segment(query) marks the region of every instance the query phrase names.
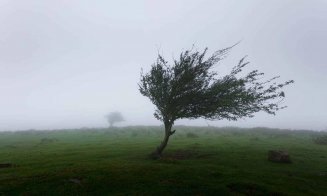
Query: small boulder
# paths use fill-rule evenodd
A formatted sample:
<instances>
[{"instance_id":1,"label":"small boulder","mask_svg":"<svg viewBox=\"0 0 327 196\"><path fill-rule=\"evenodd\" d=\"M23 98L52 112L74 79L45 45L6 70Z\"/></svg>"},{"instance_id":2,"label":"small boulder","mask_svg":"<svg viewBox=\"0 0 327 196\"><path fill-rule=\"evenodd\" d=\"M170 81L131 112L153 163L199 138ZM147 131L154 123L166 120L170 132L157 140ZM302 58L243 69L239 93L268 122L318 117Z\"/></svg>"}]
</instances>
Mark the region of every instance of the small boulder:
<instances>
[{"instance_id":1,"label":"small boulder","mask_svg":"<svg viewBox=\"0 0 327 196\"><path fill-rule=\"evenodd\" d=\"M70 178L68 181L75 184L81 185L81 180L76 178Z\"/></svg>"},{"instance_id":2,"label":"small boulder","mask_svg":"<svg viewBox=\"0 0 327 196\"><path fill-rule=\"evenodd\" d=\"M291 163L290 156L286 151L278 150L279 151L271 150L269 151L268 152L268 160L272 162L281 163Z\"/></svg>"}]
</instances>

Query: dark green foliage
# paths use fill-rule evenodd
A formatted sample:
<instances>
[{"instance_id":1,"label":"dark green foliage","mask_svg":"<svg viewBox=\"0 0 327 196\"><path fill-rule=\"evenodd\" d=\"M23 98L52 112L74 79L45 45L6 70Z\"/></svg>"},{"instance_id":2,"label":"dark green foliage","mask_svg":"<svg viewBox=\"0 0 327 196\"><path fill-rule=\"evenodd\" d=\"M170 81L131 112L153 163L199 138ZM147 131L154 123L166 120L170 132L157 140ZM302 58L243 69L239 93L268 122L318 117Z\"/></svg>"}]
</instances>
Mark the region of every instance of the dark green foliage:
<instances>
[{"instance_id":1,"label":"dark green foliage","mask_svg":"<svg viewBox=\"0 0 327 196\"><path fill-rule=\"evenodd\" d=\"M221 119L236 120L243 117L253 117L253 113L260 111L264 111L270 114L275 114L276 111L285 107L280 105L281 98L285 97L285 93L281 90L284 86L293 82L293 80L278 84L273 81L279 77L275 77L265 81L261 81L263 73L261 73L256 70L250 72L244 76L237 76L248 63L244 58L234 67L230 73L221 78L216 78L218 73L212 70L212 67L222 59L232 47L217 51L208 58L204 58L208 50L206 49L202 52L188 50L180 54L179 60L175 60L171 67L160 54L156 62L148 73L142 74L139 89L142 94L150 99L157 108L155 115L156 118L163 121L168 120L173 122L178 119L187 118L197 118L202 117L208 119Z\"/></svg>"}]
</instances>

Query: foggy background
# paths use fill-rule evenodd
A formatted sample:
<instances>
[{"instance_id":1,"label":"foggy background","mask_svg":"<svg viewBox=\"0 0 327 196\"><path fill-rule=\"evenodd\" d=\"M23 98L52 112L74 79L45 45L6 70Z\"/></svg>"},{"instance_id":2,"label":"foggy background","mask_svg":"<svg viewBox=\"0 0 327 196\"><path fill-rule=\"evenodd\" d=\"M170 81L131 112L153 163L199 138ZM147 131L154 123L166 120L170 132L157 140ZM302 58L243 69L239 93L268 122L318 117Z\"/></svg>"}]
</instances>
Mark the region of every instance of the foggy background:
<instances>
[{"instance_id":1,"label":"foggy background","mask_svg":"<svg viewBox=\"0 0 327 196\"><path fill-rule=\"evenodd\" d=\"M254 127L261 126L280 128L326 130L327 126L327 65L325 60L327 48L327 0L273 0L269 1L255 0L240 1L236 0L187 0L179 1L167 0L99 1L63 0L50 1L40 0L18 1L0 0L0 130L45 129L92 127L104 127L108 125L104 116L111 111L120 111L126 120L122 125L161 125L153 116L155 106L138 92L138 85L141 67L147 72L155 60L159 51L170 62L184 50L192 48L193 43L199 51L208 46L210 54L216 50L230 46L241 40L240 44L231 51L230 55L214 68L222 75L231 69L245 54L250 63L244 71L248 72L254 69L264 72L266 79L280 74L280 82L292 79L296 82L285 88L286 98L284 102L288 107L275 116L258 112L254 118L235 121L178 120L175 124L190 125L198 125Z\"/></svg>"}]
</instances>

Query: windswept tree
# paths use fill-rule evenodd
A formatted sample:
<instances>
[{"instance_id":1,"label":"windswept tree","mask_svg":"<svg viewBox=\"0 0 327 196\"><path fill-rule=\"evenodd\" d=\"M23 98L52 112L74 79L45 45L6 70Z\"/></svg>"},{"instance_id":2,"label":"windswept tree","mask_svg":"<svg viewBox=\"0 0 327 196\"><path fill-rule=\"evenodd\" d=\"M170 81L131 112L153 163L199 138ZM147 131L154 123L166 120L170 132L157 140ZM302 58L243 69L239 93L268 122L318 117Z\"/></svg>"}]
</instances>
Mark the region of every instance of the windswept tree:
<instances>
[{"instance_id":1,"label":"windswept tree","mask_svg":"<svg viewBox=\"0 0 327 196\"><path fill-rule=\"evenodd\" d=\"M237 65L233 67L229 74L222 77L217 77L217 72L211 68L225 57L232 47L229 47L215 52L210 56L206 58L207 48L202 52L190 50L183 51L177 60L171 65L159 54L156 61L152 66L150 71L146 73L141 72L141 78L139 84L139 90L141 94L149 98L156 107L154 117L163 122L165 129L164 139L151 155L154 158L159 158L167 145L170 136L174 134L175 130L172 131L172 127L175 121L179 119L191 119L202 118L211 120L218 119L236 120L240 118L249 117L253 117L256 112L263 111L275 115L275 112L286 107L280 105L285 95L281 88L295 81L291 80L281 83L274 82L279 76L274 77L270 79L262 81L263 74L256 69L246 74L239 75L242 70L249 62L245 62L245 57L241 59Z\"/></svg>"},{"instance_id":2,"label":"windswept tree","mask_svg":"<svg viewBox=\"0 0 327 196\"><path fill-rule=\"evenodd\" d=\"M113 127L114 123L116 123L124 121L124 119L121 113L119 112L113 112L109 113L109 114L105 116L107 120L110 125L110 127Z\"/></svg>"}]
</instances>

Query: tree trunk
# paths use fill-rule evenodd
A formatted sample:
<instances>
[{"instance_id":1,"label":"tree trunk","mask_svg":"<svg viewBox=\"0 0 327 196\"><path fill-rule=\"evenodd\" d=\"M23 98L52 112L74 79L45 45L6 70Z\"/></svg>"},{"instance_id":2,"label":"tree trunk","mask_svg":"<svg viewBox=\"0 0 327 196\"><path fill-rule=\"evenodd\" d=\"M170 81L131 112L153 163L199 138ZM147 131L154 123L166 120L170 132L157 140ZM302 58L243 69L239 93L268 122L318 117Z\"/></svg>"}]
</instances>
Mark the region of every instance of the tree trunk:
<instances>
[{"instance_id":1,"label":"tree trunk","mask_svg":"<svg viewBox=\"0 0 327 196\"><path fill-rule=\"evenodd\" d=\"M154 159L159 159L162 155L162 153L165 148L166 147L170 136L176 132L174 131L176 130L172 131L171 130L173 123L168 121L166 121L164 122L165 128L165 135L163 140L159 146L155 149L155 151L150 154L150 157Z\"/></svg>"}]
</instances>

